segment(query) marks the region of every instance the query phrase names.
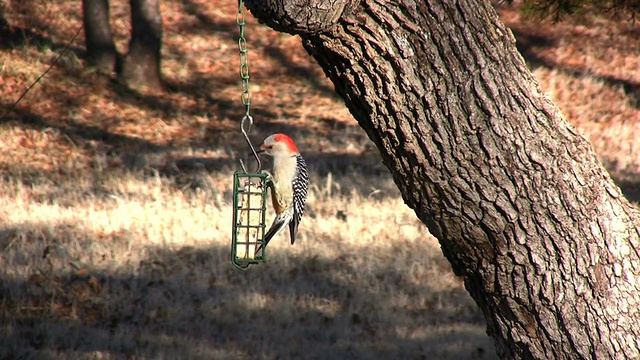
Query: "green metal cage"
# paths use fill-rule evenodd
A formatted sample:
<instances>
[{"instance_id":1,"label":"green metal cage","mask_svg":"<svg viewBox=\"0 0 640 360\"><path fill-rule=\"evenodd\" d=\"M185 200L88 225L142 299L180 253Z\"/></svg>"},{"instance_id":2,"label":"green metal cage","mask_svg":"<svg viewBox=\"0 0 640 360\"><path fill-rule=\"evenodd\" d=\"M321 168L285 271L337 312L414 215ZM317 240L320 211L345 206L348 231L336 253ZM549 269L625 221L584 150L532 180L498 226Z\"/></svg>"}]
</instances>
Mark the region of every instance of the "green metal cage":
<instances>
[{"instance_id":1,"label":"green metal cage","mask_svg":"<svg viewBox=\"0 0 640 360\"><path fill-rule=\"evenodd\" d=\"M252 264L257 264L266 261L266 248L264 239L265 231L266 200L267 186L267 175L262 173L247 173L238 171L234 173L233 206L233 225L231 259L233 265L240 269L246 269Z\"/></svg>"}]
</instances>

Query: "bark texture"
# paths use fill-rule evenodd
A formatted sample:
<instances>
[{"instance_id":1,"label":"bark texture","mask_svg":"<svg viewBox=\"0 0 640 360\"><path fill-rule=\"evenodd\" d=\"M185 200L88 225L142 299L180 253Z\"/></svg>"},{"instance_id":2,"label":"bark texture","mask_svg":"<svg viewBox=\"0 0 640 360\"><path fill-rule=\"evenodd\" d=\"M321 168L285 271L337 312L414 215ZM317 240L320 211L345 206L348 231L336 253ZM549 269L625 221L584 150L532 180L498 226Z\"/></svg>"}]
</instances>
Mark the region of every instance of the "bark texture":
<instances>
[{"instance_id":1,"label":"bark texture","mask_svg":"<svg viewBox=\"0 0 640 360\"><path fill-rule=\"evenodd\" d=\"M120 80L132 88L139 88L143 87L160 90L161 86L160 64L161 58L162 24L162 18L160 13L159 0L130 0L131 12L132 30L131 39L127 56L124 60L122 71L119 75Z\"/></svg>"},{"instance_id":2,"label":"bark texture","mask_svg":"<svg viewBox=\"0 0 640 360\"><path fill-rule=\"evenodd\" d=\"M110 72L115 70L118 58L118 54L114 43L109 21L109 9L108 0L83 0L83 17L87 54L88 61L93 66L97 67L99 71Z\"/></svg>"},{"instance_id":3,"label":"bark texture","mask_svg":"<svg viewBox=\"0 0 640 360\"><path fill-rule=\"evenodd\" d=\"M466 287L483 311L500 357L507 359L640 359L640 218L635 208L626 200L598 160L589 143L568 124L559 110L542 92L515 48L515 40L489 3L467 0L389 1L379 0L267 0L246 2L255 17L277 30L300 34L307 50L315 57L350 110L379 149L407 203L438 239L455 272L464 278Z\"/></svg>"}]
</instances>

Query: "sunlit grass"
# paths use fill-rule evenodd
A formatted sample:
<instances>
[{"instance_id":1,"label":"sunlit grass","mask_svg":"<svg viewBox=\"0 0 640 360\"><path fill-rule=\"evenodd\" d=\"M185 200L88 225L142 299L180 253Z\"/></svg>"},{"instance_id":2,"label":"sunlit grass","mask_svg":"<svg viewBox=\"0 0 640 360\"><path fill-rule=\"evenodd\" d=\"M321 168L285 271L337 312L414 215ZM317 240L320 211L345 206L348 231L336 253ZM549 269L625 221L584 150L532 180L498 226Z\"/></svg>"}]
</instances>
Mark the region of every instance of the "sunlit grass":
<instances>
[{"instance_id":1,"label":"sunlit grass","mask_svg":"<svg viewBox=\"0 0 640 360\"><path fill-rule=\"evenodd\" d=\"M310 214L304 218L296 245L290 246L284 234L271 243L269 262L242 272L232 267L229 260L231 221L229 190L230 172L212 173L214 192L180 190L166 177L149 177L115 170L98 173L94 178L81 180L60 205L54 196L46 201L34 201L34 193L56 192L57 186L41 184L34 188L15 181L6 183L0 203L2 220L2 290L13 294L0 310L6 322L4 354L19 354L21 349L37 348L33 341L56 344L56 350L45 345L45 352L55 356L89 356L96 346L104 349L100 356L130 355L129 351L145 357L189 357L198 354L235 358L311 355L319 358L354 355L374 358L379 353L394 357L442 354L443 358L459 358L480 348L492 351L477 310L440 253L438 244L396 193L376 199L356 193L329 195L328 189L317 185L309 197ZM25 337L19 335L23 320L34 315L44 320ZM97 183L101 184L99 195L90 189ZM333 184L315 177L314 183ZM115 334L104 333L115 325Z\"/></svg>"}]
</instances>

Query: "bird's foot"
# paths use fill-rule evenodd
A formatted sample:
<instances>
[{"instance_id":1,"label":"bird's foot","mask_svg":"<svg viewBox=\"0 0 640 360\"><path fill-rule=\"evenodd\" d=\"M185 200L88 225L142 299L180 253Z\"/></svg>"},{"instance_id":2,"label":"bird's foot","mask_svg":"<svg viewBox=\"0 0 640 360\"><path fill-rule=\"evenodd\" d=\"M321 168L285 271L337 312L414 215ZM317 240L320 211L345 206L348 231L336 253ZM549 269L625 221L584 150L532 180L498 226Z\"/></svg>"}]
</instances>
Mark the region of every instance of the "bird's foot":
<instances>
[{"instance_id":1,"label":"bird's foot","mask_svg":"<svg viewBox=\"0 0 640 360\"><path fill-rule=\"evenodd\" d=\"M262 170L261 173L262 174L266 175L266 183L273 182L273 175L267 170Z\"/></svg>"}]
</instances>

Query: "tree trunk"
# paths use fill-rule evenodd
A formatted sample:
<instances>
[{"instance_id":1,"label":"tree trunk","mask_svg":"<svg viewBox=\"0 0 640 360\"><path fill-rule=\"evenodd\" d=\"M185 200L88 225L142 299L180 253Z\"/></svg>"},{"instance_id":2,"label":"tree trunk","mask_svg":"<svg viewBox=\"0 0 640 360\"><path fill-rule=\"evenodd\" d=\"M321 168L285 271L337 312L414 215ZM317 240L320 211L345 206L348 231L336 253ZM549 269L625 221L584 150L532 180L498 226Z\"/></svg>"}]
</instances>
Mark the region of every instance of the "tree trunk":
<instances>
[{"instance_id":1,"label":"tree trunk","mask_svg":"<svg viewBox=\"0 0 640 360\"><path fill-rule=\"evenodd\" d=\"M162 26L162 20L159 5L159 0L130 0L131 10L132 31L130 44L128 53L124 61L122 70L119 76L121 82L134 89L141 88L147 88L157 90L161 88L160 64L161 56Z\"/></svg>"},{"instance_id":2,"label":"tree trunk","mask_svg":"<svg viewBox=\"0 0 640 360\"><path fill-rule=\"evenodd\" d=\"M111 72L115 70L117 62L118 56L110 27L109 18L109 9L108 0L83 0L83 17L86 45L88 62L100 71L107 72Z\"/></svg>"},{"instance_id":3,"label":"tree trunk","mask_svg":"<svg viewBox=\"0 0 640 360\"><path fill-rule=\"evenodd\" d=\"M516 49L515 40L489 3L469 0L388 1L382 0L270 0L246 2L255 17L277 30L300 34L305 47L317 60L356 119L377 146L405 200L438 239L456 274L464 277L466 288L482 309L500 356L505 359L638 359L640 355L640 215L623 196L597 158L589 143L569 125L555 105L543 94Z\"/></svg>"}]
</instances>

